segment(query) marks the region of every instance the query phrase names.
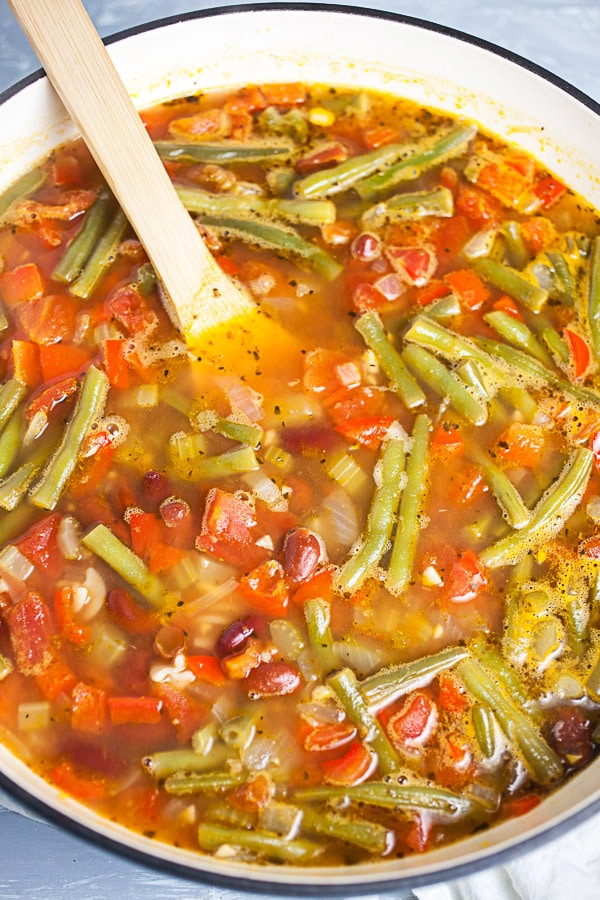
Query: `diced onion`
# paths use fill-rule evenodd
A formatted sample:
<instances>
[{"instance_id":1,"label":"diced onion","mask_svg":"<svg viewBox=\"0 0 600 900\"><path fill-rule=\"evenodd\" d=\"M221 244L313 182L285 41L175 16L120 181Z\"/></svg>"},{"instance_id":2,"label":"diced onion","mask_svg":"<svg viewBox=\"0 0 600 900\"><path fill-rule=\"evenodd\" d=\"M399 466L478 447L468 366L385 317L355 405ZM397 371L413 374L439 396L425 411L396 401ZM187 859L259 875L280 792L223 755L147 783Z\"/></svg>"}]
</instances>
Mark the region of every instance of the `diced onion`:
<instances>
[{"instance_id":1,"label":"diced onion","mask_svg":"<svg viewBox=\"0 0 600 900\"><path fill-rule=\"evenodd\" d=\"M244 765L249 771L260 771L265 769L275 761L277 750L277 744L274 740L263 735L256 735L247 747L242 749L240 753L241 758Z\"/></svg>"},{"instance_id":2,"label":"diced onion","mask_svg":"<svg viewBox=\"0 0 600 900\"><path fill-rule=\"evenodd\" d=\"M360 536L360 524L355 505L346 491L341 488L334 488L322 503L319 520L325 524L325 529L315 529L325 542L328 548L332 543L347 548L353 546Z\"/></svg>"},{"instance_id":3,"label":"diced onion","mask_svg":"<svg viewBox=\"0 0 600 900\"><path fill-rule=\"evenodd\" d=\"M474 259L480 257L486 257L491 254L497 235L497 229L486 229L476 233L465 245L462 251L465 256L470 259Z\"/></svg>"},{"instance_id":4,"label":"diced onion","mask_svg":"<svg viewBox=\"0 0 600 900\"><path fill-rule=\"evenodd\" d=\"M379 668L385 663L382 654L372 643L362 642L358 640L350 641L342 641L335 642L334 648L342 664L348 666L354 671L363 675L367 675Z\"/></svg>"},{"instance_id":5,"label":"diced onion","mask_svg":"<svg viewBox=\"0 0 600 900\"><path fill-rule=\"evenodd\" d=\"M270 803L260 811L260 827L268 831L279 835L289 840L295 838L298 834L302 819L302 813L300 809L290 804L275 802Z\"/></svg>"},{"instance_id":6,"label":"diced onion","mask_svg":"<svg viewBox=\"0 0 600 900\"><path fill-rule=\"evenodd\" d=\"M6 583L11 596L17 596L25 589L25 583L32 573L34 569L33 564L13 545L8 544L0 554L0 574Z\"/></svg>"},{"instance_id":7,"label":"diced onion","mask_svg":"<svg viewBox=\"0 0 600 900\"><path fill-rule=\"evenodd\" d=\"M68 560L78 560L82 557L81 533L78 521L70 516L63 516L57 530L57 542L59 550L64 558Z\"/></svg>"},{"instance_id":8,"label":"diced onion","mask_svg":"<svg viewBox=\"0 0 600 900\"><path fill-rule=\"evenodd\" d=\"M305 644L301 634L297 627L292 623L285 619L276 619L271 622L270 626L271 638L285 659L293 661L297 659L304 648Z\"/></svg>"},{"instance_id":9,"label":"diced onion","mask_svg":"<svg viewBox=\"0 0 600 900\"><path fill-rule=\"evenodd\" d=\"M233 410L239 409L245 415L253 422L258 422L263 418L262 395L240 381L232 377L223 378L219 379L221 387L225 390Z\"/></svg>"},{"instance_id":10,"label":"diced onion","mask_svg":"<svg viewBox=\"0 0 600 900\"><path fill-rule=\"evenodd\" d=\"M259 471L250 471L243 475L242 480L249 485L254 495L264 502L267 506L276 511L286 511L288 507L288 503L277 484L270 478Z\"/></svg>"},{"instance_id":11,"label":"diced onion","mask_svg":"<svg viewBox=\"0 0 600 900\"><path fill-rule=\"evenodd\" d=\"M18 707L17 716L18 728L21 730L38 730L46 728L50 722L50 714L51 710L49 701L21 702Z\"/></svg>"}]
</instances>

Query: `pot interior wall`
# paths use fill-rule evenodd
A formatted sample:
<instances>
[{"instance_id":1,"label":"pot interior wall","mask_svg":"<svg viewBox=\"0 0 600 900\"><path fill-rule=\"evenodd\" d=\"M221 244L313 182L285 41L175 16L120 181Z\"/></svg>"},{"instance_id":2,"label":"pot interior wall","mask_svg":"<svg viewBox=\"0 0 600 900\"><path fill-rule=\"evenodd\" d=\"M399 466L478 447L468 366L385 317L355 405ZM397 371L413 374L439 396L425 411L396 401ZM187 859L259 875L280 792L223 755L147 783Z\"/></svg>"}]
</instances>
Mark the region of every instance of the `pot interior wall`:
<instances>
[{"instance_id":1,"label":"pot interior wall","mask_svg":"<svg viewBox=\"0 0 600 900\"><path fill-rule=\"evenodd\" d=\"M250 10L198 18L143 32L110 46L112 56L139 108L196 91L246 83L298 81L365 87L388 91L477 120L484 127L532 153L600 208L600 167L596 150L600 143L600 120L592 108L543 77L477 45L405 22L338 11L309 10ZM311 887L325 886L358 890L362 887L407 879L431 880L445 877L458 866L477 864L519 844L526 838L538 837L552 824L560 823L598 799L598 765L591 766L533 812L488 832L421 857L340 871L239 867L232 871L232 864L158 846L96 817L40 781L1 747L0 764L4 773L45 804L105 836L154 857L166 857L178 864L223 878L235 874L250 881ZM0 110L0 191L74 131L64 110L43 78L6 100Z\"/></svg>"}]
</instances>

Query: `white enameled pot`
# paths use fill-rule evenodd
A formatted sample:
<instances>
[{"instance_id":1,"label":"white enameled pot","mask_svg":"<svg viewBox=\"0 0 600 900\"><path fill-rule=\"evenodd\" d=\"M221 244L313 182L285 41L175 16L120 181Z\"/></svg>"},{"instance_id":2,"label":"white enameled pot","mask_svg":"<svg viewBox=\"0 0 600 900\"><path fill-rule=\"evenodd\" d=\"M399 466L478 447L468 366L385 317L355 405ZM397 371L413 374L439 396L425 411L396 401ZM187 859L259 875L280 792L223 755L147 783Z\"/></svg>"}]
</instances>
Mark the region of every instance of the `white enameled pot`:
<instances>
[{"instance_id":1,"label":"white enameled pot","mask_svg":"<svg viewBox=\"0 0 600 900\"><path fill-rule=\"evenodd\" d=\"M296 81L378 89L408 97L422 104L460 114L531 153L600 209L600 108L588 98L535 66L467 36L418 21L388 14L335 7L261 4L206 12L167 20L111 41L109 50L138 107L203 90L247 83ZM0 772L11 789L66 825L148 863L168 867L205 881L257 892L320 896L363 894L449 879L500 861L516 851L544 841L600 808L600 759L528 814L450 846L407 859L336 869L305 869L266 865L256 867L183 851L132 833L94 814L33 775L25 764L0 745ZM0 192L41 159L49 150L74 135L74 128L45 78L35 76L0 97Z\"/></svg>"}]
</instances>

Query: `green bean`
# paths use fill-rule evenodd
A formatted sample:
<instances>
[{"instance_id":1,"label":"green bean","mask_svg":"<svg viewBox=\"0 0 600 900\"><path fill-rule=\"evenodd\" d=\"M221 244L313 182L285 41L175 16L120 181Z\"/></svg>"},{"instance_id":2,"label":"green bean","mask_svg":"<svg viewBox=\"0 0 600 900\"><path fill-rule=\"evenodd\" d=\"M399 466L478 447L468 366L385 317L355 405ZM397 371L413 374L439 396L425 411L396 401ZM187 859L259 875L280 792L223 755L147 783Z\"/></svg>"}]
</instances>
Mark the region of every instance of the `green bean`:
<instances>
[{"instance_id":1,"label":"green bean","mask_svg":"<svg viewBox=\"0 0 600 900\"><path fill-rule=\"evenodd\" d=\"M339 666L339 660L334 648L334 641L330 625L330 604L320 598L306 600L304 607L304 612L309 640L313 656L320 670L321 677L326 675Z\"/></svg>"},{"instance_id":2,"label":"green bean","mask_svg":"<svg viewBox=\"0 0 600 900\"><path fill-rule=\"evenodd\" d=\"M139 592L152 606L159 607L163 601L165 590L159 578L148 570L143 561L103 524L99 524L82 537L82 544L99 557L127 582Z\"/></svg>"},{"instance_id":3,"label":"green bean","mask_svg":"<svg viewBox=\"0 0 600 900\"><path fill-rule=\"evenodd\" d=\"M533 312L539 312L547 301L549 295L547 291L534 284L516 270L488 257L483 257L471 260L472 268L484 279L500 290L522 303Z\"/></svg>"},{"instance_id":4,"label":"green bean","mask_svg":"<svg viewBox=\"0 0 600 900\"><path fill-rule=\"evenodd\" d=\"M401 491L405 460L405 444L404 439L389 438L383 445L380 457L376 467L376 479L377 485L372 499L365 531L358 549L346 560L339 570L335 579L336 589L343 593L352 593L360 587L379 563L391 537Z\"/></svg>"},{"instance_id":5,"label":"green bean","mask_svg":"<svg viewBox=\"0 0 600 900\"><path fill-rule=\"evenodd\" d=\"M14 510L19 506L40 470L46 463L53 449L52 445L46 444L38 448L13 472L0 482L0 507L6 510Z\"/></svg>"},{"instance_id":6,"label":"green bean","mask_svg":"<svg viewBox=\"0 0 600 900\"><path fill-rule=\"evenodd\" d=\"M304 239L291 228L276 226L264 220L202 215L196 221L215 230L226 237L242 240L250 244L265 248L298 261L329 281L333 281L340 275L342 268L334 258L316 245Z\"/></svg>"},{"instance_id":7,"label":"green bean","mask_svg":"<svg viewBox=\"0 0 600 900\"><path fill-rule=\"evenodd\" d=\"M502 365L473 341L458 334L424 315L420 315L415 318L404 335L404 341L414 343L439 355L453 363L470 359L477 363L483 371L495 380L508 381L506 366Z\"/></svg>"},{"instance_id":8,"label":"green bean","mask_svg":"<svg viewBox=\"0 0 600 900\"><path fill-rule=\"evenodd\" d=\"M393 840L393 832L383 825L360 818L343 814L329 810L317 812L310 808L304 808L302 812L302 830L307 832L334 838L357 846L374 854L381 856L389 849Z\"/></svg>"},{"instance_id":9,"label":"green bean","mask_svg":"<svg viewBox=\"0 0 600 900\"><path fill-rule=\"evenodd\" d=\"M470 649L476 658L486 666L502 689L507 693L522 707L527 707L530 702L529 696L525 687L514 671L497 649L489 644L482 638L476 638L471 642ZM531 717L535 719L537 715L529 709L528 711Z\"/></svg>"},{"instance_id":10,"label":"green bean","mask_svg":"<svg viewBox=\"0 0 600 900\"><path fill-rule=\"evenodd\" d=\"M434 654L423 657L416 660L385 669L363 680L360 684L360 690L370 709L375 710L391 703L408 693L427 685L442 672L452 667L459 661L468 655L468 651L462 647L449 647Z\"/></svg>"},{"instance_id":11,"label":"green bean","mask_svg":"<svg viewBox=\"0 0 600 900\"><path fill-rule=\"evenodd\" d=\"M202 142L186 143L171 141L155 141L154 146L160 157L164 160L180 162L190 162L217 163L223 165L239 163L265 163L287 162L292 156L295 149L291 142L278 140L236 142L232 140L225 140L221 142Z\"/></svg>"},{"instance_id":12,"label":"green bean","mask_svg":"<svg viewBox=\"0 0 600 900\"><path fill-rule=\"evenodd\" d=\"M391 383L392 389L397 392L407 407L413 409L425 403L427 398L416 381L408 371L401 357L388 338L383 327L381 320L376 312L370 310L355 320L354 325L376 357L379 364Z\"/></svg>"},{"instance_id":13,"label":"green bean","mask_svg":"<svg viewBox=\"0 0 600 900\"><path fill-rule=\"evenodd\" d=\"M553 386L563 393L587 404L600 405L600 395L584 387L571 383L543 365L533 357L528 354L502 343L483 338L477 338L476 341L480 348L518 372L525 378L534 383L539 387Z\"/></svg>"},{"instance_id":14,"label":"green bean","mask_svg":"<svg viewBox=\"0 0 600 900\"><path fill-rule=\"evenodd\" d=\"M462 416L477 426L482 426L487 421L488 415L487 404L471 393L461 380L450 371L431 353L418 345L409 345L403 350L402 357L411 371L443 399L448 401L451 406Z\"/></svg>"},{"instance_id":15,"label":"green bean","mask_svg":"<svg viewBox=\"0 0 600 900\"><path fill-rule=\"evenodd\" d=\"M592 470L593 456L592 452L586 448L578 448L571 456L558 478L544 494L534 509L529 523L518 532L509 534L483 550L480 554L480 560L487 568L496 568L513 564L524 554L537 548L546 540L560 531L579 504L584 493Z\"/></svg>"},{"instance_id":16,"label":"green bean","mask_svg":"<svg viewBox=\"0 0 600 900\"><path fill-rule=\"evenodd\" d=\"M155 780L162 780L177 773L202 773L209 772L226 761L229 756L229 751L222 745L217 745L208 753L203 755L188 749L181 749L158 751L142 759L142 766Z\"/></svg>"},{"instance_id":17,"label":"green bean","mask_svg":"<svg viewBox=\"0 0 600 900\"><path fill-rule=\"evenodd\" d=\"M393 143L350 158L333 167L314 172L296 181L293 191L295 196L303 199L314 198L322 198L343 192L356 186L358 182L368 177L394 162L408 150L404 144Z\"/></svg>"},{"instance_id":18,"label":"green bean","mask_svg":"<svg viewBox=\"0 0 600 900\"><path fill-rule=\"evenodd\" d=\"M260 426L241 423L230 419L219 419L214 426L214 431L239 443L248 445L252 450L258 450L263 434L263 430Z\"/></svg>"},{"instance_id":19,"label":"green bean","mask_svg":"<svg viewBox=\"0 0 600 900\"><path fill-rule=\"evenodd\" d=\"M568 347L566 343L555 329L550 327L544 327L540 333L541 338L550 352L560 363L567 364L569 361L570 355Z\"/></svg>"},{"instance_id":20,"label":"green bean","mask_svg":"<svg viewBox=\"0 0 600 900\"><path fill-rule=\"evenodd\" d=\"M459 299L454 293L434 301L423 308L427 316L437 321L444 322L452 319L460 315L462 311Z\"/></svg>"},{"instance_id":21,"label":"green bean","mask_svg":"<svg viewBox=\"0 0 600 900\"><path fill-rule=\"evenodd\" d=\"M400 762L397 754L385 731L375 716L371 711L361 691L355 675L350 669L344 668L334 673L327 678L327 684L334 692L342 704L349 720L358 728L361 738L377 752L380 771L389 776L400 768Z\"/></svg>"},{"instance_id":22,"label":"green bean","mask_svg":"<svg viewBox=\"0 0 600 900\"><path fill-rule=\"evenodd\" d=\"M576 297L576 288L575 281L566 257L562 252L553 250L546 250L546 256L551 264L553 275L553 280L555 287L555 292L560 300L568 305L574 305Z\"/></svg>"},{"instance_id":23,"label":"green bean","mask_svg":"<svg viewBox=\"0 0 600 900\"><path fill-rule=\"evenodd\" d=\"M481 751L485 757L489 759L493 757L495 751L494 716L489 706L485 704L476 704L472 709L472 720L476 738Z\"/></svg>"},{"instance_id":24,"label":"green bean","mask_svg":"<svg viewBox=\"0 0 600 900\"><path fill-rule=\"evenodd\" d=\"M581 657L585 651L589 637L589 624L590 614L589 607L584 597L580 595L575 595L567 600L565 607L565 625L567 633L568 644L573 652L577 657Z\"/></svg>"},{"instance_id":25,"label":"green bean","mask_svg":"<svg viewBox=\"0 0 600 900\"><path fill-rule=\"evenodd\" d=\"M526 526L531 520L531 512L525 505L521 496L505 471L495 464L488 454L473 444L468 451L468 455L482 470L486 481L507 522L515 529L520 529Z\"/></svg>"},{"instance_id":26,"label":"green bean","mask_svg":"<svg viewBox=\"0 0 600 900\"><path fill-rule=\"evenodd\" d=\"M96 244L89 257L80 275L70 286L71 293L82 299L88 299L93 293L116 257L119 245L128 226L127 218L120 208L116 213Z\"/></svg>"},{"instance_id":27,"label":"green bean","mask_svg":"<svg viewBox=\"0 0 600 900\"><path fill-rule=\"evenodd\" d=\"M14 413L25 394L27 390L26 385L14 378L12 378L3 384L0 388L0 431L4 428L6 424Z\"/></svg>"},{"instance_id":28,"label":"green bean","mask_svg":"<svg viewBox=\"0 0 600 900\"><path fill-rule=\"evenodd\" d=\"M26 198L41 188L47 179L47 175L41 168L36 168L22 176L0 196L0 221L14 204Z\"/></svg>"},{"instance_id":29,"label":"green bean","mask_svg":"<svg viewBox=\"0 0 600 900\"><path fill-rule=\"evenodd\" d=\"M15 537L23 533L39 516L38 511L25 504L15 508L0 516L0 544L4 544L11 541Z\"/></svg>"},{"instance_id":30,"label":"green bean","mask_svg":"<svg viewBox=\"0 0 600 900\"><path fill-rule=\"evenodd\" d=\"M489 401L491 398L491 393L488 387L477 363L471 359L466 359L456 366L455 372L467 386L471 388L483 401Z\"/></svg>"},{"instance_id":31,"label":"green bean","mask_svg":"<svg viewBox=\"0 0 600 900\"><path fill-rule=\"evenodd\" d=\"M260 467L254 452L250 446L242 446L218 455L199 457L193 461L188 480L215 479L227 477L234 474L255 471ZM183 472L178 470L179 474L184 477Z\"/></svg>"},{"instance_id":32,"label":"green bean","mask_svg":"<svg viewBox=\"0 0 600 900\"><path fill-rule=\"evenodd\" d=\"M51 510L55 508L68 481L75 468L81 446L91 424L102 413L109 385L106 374L92 365L86 372L81 387L78 400L64 431L62 439L40 480L30 496L30 501L33 505Z\"/></svg>"},{"instance_id":33,"label":"green bean","mask_svg":"<svg viewBox=\"0 0 600 900\"><path fill-rule=\"evenodd\" d=\"M104 190L99 195L94 203L86 213L82 226L68 246L51 275L53 279L65 284L69 284L79 278L94 248L105 231L112 213L114 216L115 203L114 199L108 191Z\"/></svg>"},{"instance_id":34,"label":"green bean","mask_svg":"<svg viewBox=\"0 0 600 900\"><path fill-rule=\"evenodd\" d=\"M373 199L392 188L401 182L418 178L428 169L461 155L477 132L476 125L469 123L462 123L453 128L432 144L429 138L421 144L405 150L404 158L380 172L375 170L374 174L354 186L362 199Z\"/></svg>"},{"instance_id":35,"label":"green bean","mask_svg":"<svg viewBox=\"0 0 600 900\"><path fill-rule=\"evenodd\" d=\"M506 736L517 743L534 780L540 783L547 783L562 777L563 767L560 759L541 736L528 716L522 712L511 697L503 693L483 666L473 658L467 658L458 663L456 671L471 694L480 702L489 706Z\"/></svg>"},{"instance_id":36,"label":"green bean","mask_svg":"<svg viewBox=\"0 0 600 900\"><path fill-rule=\"evenodd\" d=\"M589 268L587 302L587 314L592 342L592 347L595 359L600 361L600 236L596 236L593 241L589 264Z\"/></svg>"},{"instance_id":37,"label":"green bean","mask_svg":"<svg viewBox=\"0 0 600 900\"><path fill-rule=\"evenodd\" d=\"M430 190L395 195L385 201L381 201L370 207L363 213L361 221L363 228L377 230L388 224L432 216L439 217L451 217L454 212L453 194L448 188L438 187Z\"/></svg>"},{"instance_id":38,"label":"green bean","mask_svg":"<svg viewBox=\"0 0 600 900\"><path fill-rule=\"evenodd\" d=\"M385 581L387 589L394 595L399 595L404 591L411 579L420 529L419 518L421 514L428 485L428 449L431 421L427 415L421 414L416 418L411 438L411 444L406 471L406 482L401 496L397 527L393 542L391 557Z\"/></svg>"},{"instance_id":39,"label":"green bean","mask_svg":"<svg viewBox=\"0 0 600 900\"><path fill-rule=\"evenodd\" d=\"M519 222L514 221L507 221L501 226L500 231L505 243L510 263L518 269L523 269L529 258L529 254L526 246L521 234Z\"/></svg>"},{"instance_id":40,"label":"green bean","mask_svg":"<svg viewBox=\"0 0 600 900\"><path fill-rule=\"evenodd\" d=\"M250 830L243 828L227 827L205 822L198 827L198 839L201 850L212 851L218 850L222 845L236 846L270 859L300 865L312 862L323 852L323 846L307 839L289 839L269 832L256 829Z\"/></svg>"},{"instance_id":41,"label":"green bean","mask_svg":"<svg viewBox=\"0 0 600 900\"><path fill-rule=\"evenodd\" d=\"M296 792L295 799L300 802L314 802L347 799L355 803L396 810L405 809L412 812L429 811L452 818L472 813L479 806L475 801L446 789L420 785L397 784L390 781L371 781L363 784L341 787L330 785L303 789Z\"/></svg>"},{"instance_id":42,"label":"green bean","mask_svg":"<svg viewBox=\"0 0 600 900\"><path fill-rule=\"evenodd\" d=\"M505 340L522 350L530 354L540 361L544 366L552 366L552 360L545 349L525 323L517 319L513 316L500 310L487 313L483 317L487 324Z\"/></svg>"},{"instance_id":43,"label":"green bean","mask_svg":"<svg viewBox=\"0 0 600 900\"><path fill-rule=\"evenodd\" d=\"M249 194L216 194L197 188L177 186L177 192L182 203L189 212L195 214L205 214L217 216L229 216L242 217L253 215L267 219L280 218L291 223L311 225L318 227L333 223L336 218L336 208L330 200L312 200L265 198Z\"/></svg>"},{"instance_id":44,"label":"green bean","mask_svg":"<svg viewBox=\"0 0 600 900\"><path fill-rule=\"evenodd\" d=\"M22 419L22 410L18 407L13 413L7 423L0 435L0 479L9 471L12 464L15 459L21 443Z\"/></svg>"},{"instance_id":45,"label":"green bean","mask_svg":"<svg viewBox=\"0 0 600 900\"><path fill-rule=\"evenodd\" d=\"M293 108L284 113L280 112L276 106L269 106L260 113L257 120L261 132L290 138L294 143L303 144L309 139L309 124L304 114L298 109Z\"/></svg>"},{"instance_id":46,"label":"green bean","mask_svg":"<svg viewBox=\"0 0 600 900\"><path fill-rule=\"evenodd\" d=\"M164 789L169 794L180 795L203 793L207 791L217 791L235 788L244 782L245 778L239 774L233 775L223 772L198 772L180 771L167 776L164 782Z\"/></svg>"},{"instance_id":47,"label":"green bean","mask_svg":"<svg viewBox=\"0 0 600 900\"><path fill-rule=\"evenodd\" d=\"M232 718L223 723L219 730L219 735L226 745L239 752L247 748L251 744L255 737L257 728L256 716L251 713L243 713Z\"/></svg>"}]
</instances>

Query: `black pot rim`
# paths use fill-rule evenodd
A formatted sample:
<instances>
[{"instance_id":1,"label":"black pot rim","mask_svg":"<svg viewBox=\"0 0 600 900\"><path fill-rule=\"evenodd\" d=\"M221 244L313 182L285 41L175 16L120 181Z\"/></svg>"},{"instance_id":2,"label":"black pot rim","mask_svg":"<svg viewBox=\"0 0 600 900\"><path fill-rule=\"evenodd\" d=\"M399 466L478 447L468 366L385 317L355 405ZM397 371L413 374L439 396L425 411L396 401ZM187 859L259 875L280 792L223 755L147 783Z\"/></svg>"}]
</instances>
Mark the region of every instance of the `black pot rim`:
<instances>
[{"instance_id":1,"label":"black pot rim","mask_svg":"<svg viewBox=\"0 0 600 900\"><path fill-rule=\"evenodd\" d=\"M560 837L600 811L600 798L543 830L515 844L488 853L480 859L446 864L437 872L412 875L408 873L385 879L377 878L375 863L373 880L353 884L289 884L232 874L222 875L174 861L161 859L138 848L131 847L107 836L57 810L31 793L0 771L0 785L19 802L33 810L49 823L60 827L94 845L155 870L210 886L241 891L255 896L319 897L354 897L376 891L381 898L391 893L462 878L507 862ZM458 29L403 14L348 5L316 2L253 2L210 8L168 16L122 30L103 39L108 45L133 36L185 21L254 12L325 12L365 18L387 20L443 35L480 48L542 78L572 97L600 117L600 104L582 91L544 67L512 51ZM0 105L30 85L46 76L43 69L38 69L0 93ZM461 844L454 844L459 854Z\"/></svg>"}]
</instances>

